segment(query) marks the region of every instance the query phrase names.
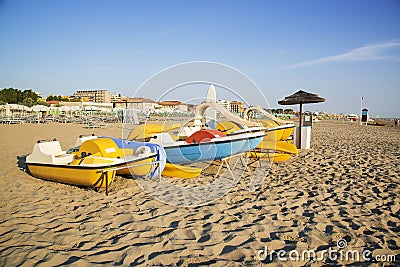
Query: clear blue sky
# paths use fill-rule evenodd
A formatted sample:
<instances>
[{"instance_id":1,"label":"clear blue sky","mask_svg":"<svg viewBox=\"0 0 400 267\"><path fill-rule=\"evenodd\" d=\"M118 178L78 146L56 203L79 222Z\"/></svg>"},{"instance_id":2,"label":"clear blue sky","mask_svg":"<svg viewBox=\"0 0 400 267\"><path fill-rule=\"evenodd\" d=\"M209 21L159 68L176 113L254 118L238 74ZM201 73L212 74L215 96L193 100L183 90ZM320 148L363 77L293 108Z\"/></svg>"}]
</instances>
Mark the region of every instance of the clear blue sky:
<instances>
[{"instance_id":1,"label":"clear blue sky","mask_svg":"<svg viewBox=\"0 0 400 267\"><path fill-rule=\"evenodd\" d=\"M263 92L272 108L279 107L277 101L301 89L316 93L327 99L326 103L308 105L305 109L342 113L359 113L361 94L365 99L365 104L370 110L370 114L382 117L400 117L399 107L400 87L400 1L391 0L279 1L222 1L130 1L16 0L0 0L0 88L10 87L37 90L44 96L52 93L68 95L79 89L105 89L131 96L147 78L166 67L189 61L210 61L222 63L238 69L254 80ZM256 104L258 100L247 97Z\"/></svg>"}]
</instances>

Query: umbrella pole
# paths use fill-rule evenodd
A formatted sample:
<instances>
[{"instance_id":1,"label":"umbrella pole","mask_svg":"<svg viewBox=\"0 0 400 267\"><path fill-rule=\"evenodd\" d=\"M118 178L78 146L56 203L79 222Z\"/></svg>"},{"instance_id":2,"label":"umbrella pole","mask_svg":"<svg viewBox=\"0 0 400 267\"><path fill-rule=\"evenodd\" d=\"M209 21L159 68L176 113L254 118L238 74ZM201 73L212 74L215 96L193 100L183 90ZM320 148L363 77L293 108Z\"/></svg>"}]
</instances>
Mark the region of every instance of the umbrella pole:
<instances>
[{"instance_id":1,"label":"umbrella pole","mask_svg":"<svg viewBox=\"0 0 400 267\"><path fill-rule=\"evenodd\" d=\"M301 136L302 130L302 102L300 102L300 111L299 126L299 149L301 149L302 145L302 140Z\"/></svg>"}]
</instances>

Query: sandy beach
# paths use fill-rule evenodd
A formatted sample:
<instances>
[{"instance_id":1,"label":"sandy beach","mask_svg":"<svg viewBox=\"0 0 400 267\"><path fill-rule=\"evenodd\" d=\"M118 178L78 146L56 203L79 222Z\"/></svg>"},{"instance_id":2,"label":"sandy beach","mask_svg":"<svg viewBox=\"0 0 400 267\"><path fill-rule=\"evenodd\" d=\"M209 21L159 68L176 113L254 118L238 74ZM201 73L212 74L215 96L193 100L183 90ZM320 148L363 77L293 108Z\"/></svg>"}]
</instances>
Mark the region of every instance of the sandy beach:
<instances>
[{"instance_id":1,"label":"sandy beach","mask_svg":"<svg viewBox=\"0 0 400 267\"><path fill-rule=\"evenodd\" d=\"M25 156L31 153L34 143L39 139L59 139L64 149L72 147L78 135L93 133L121 137L122 127L113 123L105 129L84 129L80 124L42 124L0 125L1 194L0 199L0 266L57 266L61 265L90 266L95 264L112 265L198 266L202 265L225 266L258 266L262 264L270 266L305 266L345 265L358 266L364 262L367 266L398 265L400 258L400 127L361 126L356 123L333 121L321 121L313 125L311 150L303 150L287 162L274 164L265 177L263 184L254 192L248 191L248 180L246 176L226 195L205 205L193 207L180 207L163 203L141 189L135 180L117 177L109 195L88 189L36 179L22 170ZM372 251L370 258L385 255L395 255L397 262L378 262L344 258L330 259L325 253L329 248L337 249L339 239L346 243L341 250ZM276 255L262 259L266 246L270 250L298 251L315 250L318 259L313 260L301 259L284 261ZM191 180L170 181L185 186L192 186L202 177Z\"/></svg>"}]
</instances>

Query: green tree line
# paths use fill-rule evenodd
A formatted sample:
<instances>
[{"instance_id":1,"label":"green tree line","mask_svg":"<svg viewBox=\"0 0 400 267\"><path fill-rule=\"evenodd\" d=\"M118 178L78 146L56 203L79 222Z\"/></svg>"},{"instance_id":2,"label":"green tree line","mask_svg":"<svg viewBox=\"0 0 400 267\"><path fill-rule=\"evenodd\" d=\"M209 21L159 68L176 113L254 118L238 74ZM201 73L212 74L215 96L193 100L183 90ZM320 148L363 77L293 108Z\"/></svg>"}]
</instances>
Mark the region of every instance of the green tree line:
<instances>
[{"instance_id":1,"label":"green tree line","mask_svg":"<svg viewBox=\"0 0 400 267\"><path fill-rule=\"evenodd\" d=\"M47 101L69 101L69 99L65 97L59 96L51 95L47 97L46 100Z\"/></svg>"},{"instance_id":2,"label":"green tree line","mask_svg":"<svg viewBox=\"0 0 400 267\"><path fill-rule=\"evenodd\" d=\"M18 89L10 88L5 88L1 90L0 91L0 103L3 104L7 103L10 104L19 104L24 105L30 107L34 105L38 104L40 98L37 93L30 89L22 91Z\"/></svg>"},{"instance_id":3,"label":"green tree line","mask_svg":"<svg viewBox=\"0 0 400 267\"><path fill-rule=\"evenodd\" d=\"M0 104L19 104L24 105L30 107L39 104L49 106L48 102L40 101L40 96L32 90L30 89L22 91L22 90L11 88L5 88L0 90ZM46 101L71 101L66 97L59 96L51 95L46 98ZM75 101L81 101L78 99L76 100L72 100Z\"/></svg>"}]
</instances>

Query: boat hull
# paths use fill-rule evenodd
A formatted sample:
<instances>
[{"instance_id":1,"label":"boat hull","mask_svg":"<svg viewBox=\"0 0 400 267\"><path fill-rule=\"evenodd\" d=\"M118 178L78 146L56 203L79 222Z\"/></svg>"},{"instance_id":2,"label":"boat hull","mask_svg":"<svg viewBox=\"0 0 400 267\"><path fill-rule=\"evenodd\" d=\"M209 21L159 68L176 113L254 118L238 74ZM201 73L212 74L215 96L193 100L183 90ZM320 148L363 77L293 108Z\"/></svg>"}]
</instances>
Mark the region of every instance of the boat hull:
<instances>
[{"instance_id":1,"label":"boat hull","mask_svg":"<svg viewBox=\"0 0 400 267\"><path fill-rule=\"evenodd\" d=\"M213 161L249 151L255 148L263 139L264 135L259 136L242 138L219 141L212 142L208 142L192 144L186 144L175 146L166 146L164 147L167 157L167 162L175 164L189 164L195 162Z\"/></svg>"},{"instance_id":2,"label":"boat hull","mask_svg":"<svg viewBox=\"0 0 400 267\"><path fill-rule=\"evenodd\" d=\"M95 168L76 166L67 166L59 165L61 166L43 164L37 163L27 163L28 169L31 174L35 177L40 178L46 180L58 182L68 184L89 187L105 187L111 184L115 177L116 171L105 168L101 168L95 167Z\"/></svg>"},{"instance_id":3,"label":"boat hull","mask_svg":"<svg viewBox=\"0 0 400 267\"><path fill-rule=\"evenodd\" d=\"M127 171L127 174L137 173L138 175L143 173L148 174L151 170L155 155L152 155L144 159L132 158L131 160L115 159L100 157L88 157L76 160L67 165L63 165L26 162L29 172L35 177L46 180L59 182L74 185L90 187L103 187L107 188L113 181L118 170L119 171ZM142 166L143 163L149 162L148 164Z\"/></svg>"}]
</instances>

